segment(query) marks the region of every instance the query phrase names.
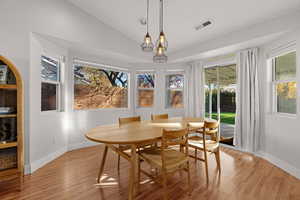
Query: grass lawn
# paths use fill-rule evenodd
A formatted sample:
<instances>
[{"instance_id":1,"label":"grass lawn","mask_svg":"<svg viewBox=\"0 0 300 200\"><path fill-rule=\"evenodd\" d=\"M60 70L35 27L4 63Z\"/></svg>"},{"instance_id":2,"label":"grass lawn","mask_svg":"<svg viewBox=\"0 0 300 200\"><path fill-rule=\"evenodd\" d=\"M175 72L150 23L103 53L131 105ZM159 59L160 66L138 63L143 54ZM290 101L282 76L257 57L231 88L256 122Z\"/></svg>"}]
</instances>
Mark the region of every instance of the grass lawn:
<instances>
[{"instance_id":1,"label":"grass lawn","mask_svg":"<svg viewBox=\"0 0 300 200\"><path fill-rule=\"evenodd\" d=\"M221 123L232 124L234 125L235 123L235 113L224 112L220 114L221 116ZM217 119L217 113L212 113L212 117L213 119ZM206 113L206 117L208 117L208 115L210 114Z\"/></svg>"}]
</instances>

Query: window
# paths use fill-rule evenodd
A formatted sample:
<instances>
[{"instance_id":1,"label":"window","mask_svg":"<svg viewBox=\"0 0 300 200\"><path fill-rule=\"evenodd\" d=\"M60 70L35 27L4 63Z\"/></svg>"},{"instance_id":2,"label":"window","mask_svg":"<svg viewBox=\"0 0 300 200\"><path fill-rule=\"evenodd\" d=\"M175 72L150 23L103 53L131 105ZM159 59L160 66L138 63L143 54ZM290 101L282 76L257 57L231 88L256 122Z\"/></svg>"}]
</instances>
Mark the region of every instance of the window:
<instances>
[{"instance_id":1,"label":"window","mask_svg":"<svg viewBox=\"0 0 300 200\"><path fill-rule=\"evenodd\" d=\"M137 101L138 107L153 107L154 103L154 97L155 79L155 75L150 73L144 73L140 74L137 74Z\"/></svg>"},{"instance_id":2,"label":"window","mask_svg":"<svg viewBox=\"0 0 300 200\"><path fill-rule=\"evenodd\" d=\"M296 114L297 110L297 91L296 76L296 52L294 51L274 58L272 59L273 71L273 77L274 99L274 111L280 113Z\"/></svg>"},{"instance_id":3,"label":"window","mask_svg":"<svg viewBox=\"0 0 300 200\"><path fill-rule=\"evenodd\" d=\"M74 64L74 109L79 110L89 109L110 108L128 108L128 82L129 76L127 72L109 70L103 67L99 68L84 64Z\"/></svg>"},{"instance_id":4,"label":"window","mask_svg":"<svg viewBox=\"0 0 300 200\"><path fill-rule=\"evenodd\" d=\"M182 74L173 74L171 75L167 75L166 78L166 85L167 91L166 104L167 108L183 108L184 106L183 96L184 86L184 75Z\"/></svg>"},{"instance_id":5,"label":"window","mask_svg":"<svg viewBox=\"0 0 300 200\"><path fill-rule=\"evenodd\" d=\"M60 82L60 65L59 60L54 59L46 56L41 56L41 68L42 66L41 73L41 111L57 111L59 110L60 88L61 83Z\"/></svg>"}]
</instances>

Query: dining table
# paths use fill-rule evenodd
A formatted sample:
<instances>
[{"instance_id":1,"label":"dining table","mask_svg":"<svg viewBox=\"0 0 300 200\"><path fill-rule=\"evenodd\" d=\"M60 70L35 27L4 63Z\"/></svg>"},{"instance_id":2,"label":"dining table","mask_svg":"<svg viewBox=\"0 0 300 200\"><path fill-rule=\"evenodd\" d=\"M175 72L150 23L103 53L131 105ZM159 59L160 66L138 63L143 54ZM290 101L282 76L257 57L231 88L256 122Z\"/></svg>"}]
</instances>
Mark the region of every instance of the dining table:
<instances>
[{"instance_id":1,"label":"dining table","mask_svg":"<svg viewBox=\"0 0 300 200\"><path fill-rule=\"evenodd\" d=\"M97 182L100 183L100 179L103 173L106 158L108 149L110 149L118 154L122 157L129 161L130 165L129 172L129 186L128 199L130 200L134 199L137 193L139 184L138 171L138 164L139 160L138 151L139 147L148 144L157 142L161 140L162 136L162 129L176 129L189 128L189 130L195 130L203 127L204 120L213 120L211 119L200 118L190 117L178 117L174 118L153 120L152 121L148 120L138 122L134 122L121 126L118 124L101 125L94 128L88 131L85 135L88 140L99 143L105 144L105 146L103 154L99 172ZM129 146L130 153L126 153L119 148L118 149L119 145L125 145Z\"/></svg>"}]
</instances>

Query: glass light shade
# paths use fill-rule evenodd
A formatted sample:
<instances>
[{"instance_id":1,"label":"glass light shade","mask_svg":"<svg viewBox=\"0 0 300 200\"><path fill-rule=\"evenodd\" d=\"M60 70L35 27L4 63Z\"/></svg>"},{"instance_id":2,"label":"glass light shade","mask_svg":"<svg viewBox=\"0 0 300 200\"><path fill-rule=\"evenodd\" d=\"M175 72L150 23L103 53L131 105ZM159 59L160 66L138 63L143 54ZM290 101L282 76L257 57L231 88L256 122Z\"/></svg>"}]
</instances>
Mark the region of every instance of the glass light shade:
<instances>
[{"instance_id":1,"label":"glass light shade","mask_svg":"<svg viewBox=\"0 0 300 200\"><path fill-rule=\"evenodd\" d=\"M152 52L154 47L154 45L153 45L151 37L148 32L147 33L144 38L144 41L141 45L141 47L142 51L147 52Z\"/></svg>"},{"instance_id":2,"label":"glass light shade","mask_svg":"<svg viewBox=\"0 0 300 200\"><path fill-rule=\"evenodd\" d=\"M160 33L158 40L157 39L156 44L157 48L160 43L164 48L165 52L167 50L168 46L168 42L165 35L163 31L161 32Z\"/></svg>"},{"instance_id":3,"label":"glass light shade","mask_svg":"<svg viewBox=\"0 0 300 200\"><path fill-rule=\"evenodd\" d=\"M168 59L168 58L165 54L165 49L160 42L156 50L156 54L153 58L153 61L156 63L166 63Z\"/></svg>"}]
</instances>

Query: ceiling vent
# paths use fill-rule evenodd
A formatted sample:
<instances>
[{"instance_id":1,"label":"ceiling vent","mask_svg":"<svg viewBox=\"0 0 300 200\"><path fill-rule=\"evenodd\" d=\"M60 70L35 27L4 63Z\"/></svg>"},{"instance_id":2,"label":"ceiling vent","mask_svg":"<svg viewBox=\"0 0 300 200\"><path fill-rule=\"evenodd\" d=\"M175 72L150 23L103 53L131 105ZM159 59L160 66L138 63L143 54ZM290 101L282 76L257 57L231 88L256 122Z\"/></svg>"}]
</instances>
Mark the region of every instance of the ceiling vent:
<instances>
[{"instance_id":1,"label":"ceiling vent","mask_svg":"<svg viewBox=\"0 0 300 200\"><path fill-rule=\"evenodd\" d=\"M140 18L139 20L140 24L144 26L147 25L147 19L145 18Z\"/></svg>"},{"instance_id":2,"label":"ceiling vent","mask_svg":"<svg viewBox=\"0 0 300 200\"><path fill-rule=\"evenodd\" d=\"M212 23L212 21L210 20L208 20L195 27L196 32L197 31L211 25Z\"/></svg>"}]
</instances>

